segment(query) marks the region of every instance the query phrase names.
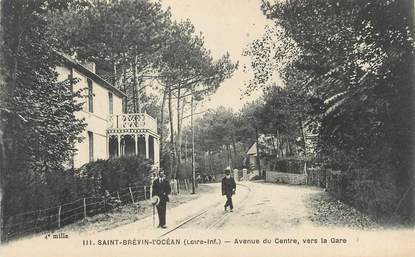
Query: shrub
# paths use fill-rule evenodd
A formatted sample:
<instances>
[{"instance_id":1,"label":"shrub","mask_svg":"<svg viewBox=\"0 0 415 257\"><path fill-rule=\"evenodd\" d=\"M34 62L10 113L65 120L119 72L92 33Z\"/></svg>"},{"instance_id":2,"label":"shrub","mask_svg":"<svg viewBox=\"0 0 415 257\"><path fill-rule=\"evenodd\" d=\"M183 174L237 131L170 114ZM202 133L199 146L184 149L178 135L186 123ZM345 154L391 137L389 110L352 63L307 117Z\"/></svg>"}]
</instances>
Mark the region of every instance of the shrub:
<instances>
[{"instance_id":1,"label":"shrub","mask_svg":"<svg viewBox=\"0 0 415 257\"><path fill-rule=\"evenodd\" d=\"M32 171L23 172L20 176L14 176L9 181L5 189L4 206L4 211L3 215L6 217L29 211L53 207L85 197L99 197L104 195L105 190L112 192L122 188L139 184L145 184L149 183L149 176L151 169L152 162L139 157L134 156L124 158L105 160L100 160L86 164L77 170L57 170L39 174Z\"/></svg>"},{"instance_id":2,"label":"shrub","mask_svg":"<svg viewBox=\"0 0 415 257\"><path fill-rule=\"evenodd\" d=\"M258 175L253 176L250 180L260 180L264 178Z\"/></svg>"},{"instance_id":3,"label":"shrub","mask_svg":"<svg viewBox=\"0 0 415 257\"><path fill-rule=\"evenodd\" d=\"M104 197L108 198L105 191L127 191L129 186L143 185L149 183L152 162L139 157L134 156L117 159L101 160L87 164L76 170L61 170L49 171L41 173L28 170L10 178L4 192L3 210L4 224L2 228L2 239L39 231L56 228L57 224L56 218L60 209L67 215L61 224L68 224L82 217L82 214L73 213L72 210L79 208L83 197L87 204L97 207ZM107 210L109 205L105 205L99 208L90 208L86 215L93 215ZM128 197L126 201L132 200Z\"/></svg>"},{"instance_id":4,"label":"shrub","mask_svg":"<svg viewBox=\"0 0 415 257\"><path fill-rule=\"evenodd\" d=\"M270 169L273 170L280 172L291 173L302 174L304 169L304 162L306 161L299 159L274 159L269 161L270 163Z\"/></svg>"},{"instance_id":5,"label":"shrub","mask_svg":"<svg viewBox=\"0 0 415 257\"><path fill-rule=\"evenodd\" d=\"M336 198L345 202L365 213L366 213L378 221L385 222L391 217L396 206L399 201L401 193L397 187L391 182L391 179L376 172L365 169L354 169L348 172L332 171L327 171L327 191Z\"/></svg>"},{"instance_id":6,"label":"shrub","mask_svg":"<svg viewBox=\"0 0 415 257\"><path fill-rule=\"evenodd\" d=\"M397 193L397 189L392 183L385 181L381 181L370 179L366 180L354 180L351 184L352 193L351 203L357 208L366 212L373 217L378 220L385 220L392 215L395 204L399 201L399 197Z\"/></svg>"},{"instance_id":7,"label":"shrub","mask_svg":"<svg viewBox=\"0 0 415 257\"><path fill-rule=\"evenodd\" d=\"M90 186L91 193L99 192L101 195L106 190L113 192L120 188L124 188L140 184L148 184L150 180L150 175L152 166L152 162L137 156L131 156L129 157L116 158L107 160L100 160L84 165L79 173L79 176L84 177L91 178L95 184Z\"/></svg>"}]
</instances>

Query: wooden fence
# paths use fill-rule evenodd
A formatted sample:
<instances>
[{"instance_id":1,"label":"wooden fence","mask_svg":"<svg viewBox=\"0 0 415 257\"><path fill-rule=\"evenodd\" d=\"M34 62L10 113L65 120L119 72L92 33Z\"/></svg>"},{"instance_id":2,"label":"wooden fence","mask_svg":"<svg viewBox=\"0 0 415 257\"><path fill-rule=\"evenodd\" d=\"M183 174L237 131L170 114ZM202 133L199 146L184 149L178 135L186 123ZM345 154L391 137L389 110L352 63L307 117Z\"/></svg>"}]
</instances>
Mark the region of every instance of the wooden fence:
<instances>
[{"instance_id":1,"label":"wooden fence","mask_svg":"<svg viewBox=\"0 0 415 257\"><path fill-rule=\"evenodd\" d=\"M58 229L64 226L97 214L105 212L115 207L129 203L136 203L140 201L148 199L150 196L149 186L141 185L123 188L122 188L114 192L106 192L106 194L102 196L80 198L74 201L66 203L56 206L44 209L26 212L4 218L3 228L2 228L6 241L14 239L18 237L44 231Z\"/></svg>"}]
</instances>

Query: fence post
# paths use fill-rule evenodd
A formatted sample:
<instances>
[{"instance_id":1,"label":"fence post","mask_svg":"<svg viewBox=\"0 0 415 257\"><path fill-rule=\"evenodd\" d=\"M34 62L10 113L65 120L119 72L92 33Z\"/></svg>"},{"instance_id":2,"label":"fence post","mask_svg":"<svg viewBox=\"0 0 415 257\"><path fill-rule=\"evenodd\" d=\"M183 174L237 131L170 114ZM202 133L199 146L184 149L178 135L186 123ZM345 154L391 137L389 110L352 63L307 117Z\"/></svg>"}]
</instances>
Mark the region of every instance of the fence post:
<instances>
[{"instance_id":1,"label":"fence post","mask_svg":"<svg viewBox=\"0 0 415 257\"><path fill-rule=\"evenodd\" d=\"M36 215L35 228L36 233L37 232L38 224L39 217L41 212L41 210L38 210Z\"/></svg>"},{"instance_id":2,"label":"fence post","mask_svg":"<svg viewBox=\"0 0 415 257\"><path fill-rule=\"evenodd\" d=\"M133 194L131 188L132 187L129 187L129 191L131 196L132 202L133 203L134 203L134 199Z\"/></svg>"},{"instance_id":3,"label":"fence post","mask_svg":"<svg viewBox=\"0 0 415 257\"><path fill-rule=\"evenodd\" d=\"M59 206L58 213L58 228L62 227L61 226L61 210L62 206Z\"/></svg>"},{"instance_id":4,"label":"fence post","mask_svg":"<svg viewBox=\"0 0 415 257\"><path fill-rule=\"evenodd\" d=\"M144 200L146 200L147 199L146 194L146 186L144 186Z\"/></svg>"},{"instance_id":5,"label":"fence post","mask_svg":"<svg viewBox=\"0 0 415 257\"><path fill-rule=\"evenodd\" d=\"M84 213L84 219L86 219L86 198L83 198Z\"/></svg>"}]
</instances>

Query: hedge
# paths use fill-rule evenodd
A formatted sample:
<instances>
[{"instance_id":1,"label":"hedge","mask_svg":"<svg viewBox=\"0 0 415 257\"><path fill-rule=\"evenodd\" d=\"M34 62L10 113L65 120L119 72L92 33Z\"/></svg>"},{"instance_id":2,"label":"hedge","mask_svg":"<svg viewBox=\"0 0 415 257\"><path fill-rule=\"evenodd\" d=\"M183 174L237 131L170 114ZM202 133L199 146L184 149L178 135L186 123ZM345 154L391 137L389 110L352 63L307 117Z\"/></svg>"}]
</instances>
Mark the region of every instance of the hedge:
<instances>
[{"instance_id":1,"label":"hedge","mask_svg":"<svg viewBox=\"0 0 415 257\"><path fill-rule=\"evenodd\" d=\"M297 159L272 159L267 161L269 161L269 166L271 171L275 171L287 173L291 173L302 174L304 171L304 164L305 160Z\"/></svg>"},{"instance_id":2,"label":"hedge","mask_svg":"<svg viewBox=\"0 0 415 257\"><path fill-rule=\"evenodd\" d=\"M401 190L394 185L388 177L383 177L376 173L365 169L355 169L347 172L326 170L326 190L335 198L347 203L361 211L368 214L373 218L381 222L386 222L392 218L402 194Z\"/></svg>"},{"instance_id":3,"label":"hedge","mask_svg":"<svg viewBox=\"0 0 415 257\"><path fill-rule=\"evenodd\" d=\"M145 185L149 183L151 173L152 161L135 156L116 159L102 160L89 163L76 170L57 170L52 172L42 173L38 173L28 170L10 178L4 191L3 211L4 225L6 226L12 223L17 223L35 219L37 223L38 215L47 216L47 211L38 211L47 209L54 210L58 206L67 204L78 200L82 198L97 198L101 199L106 196L106 192L114 192L124 188L140 185ZM50 228L47 226L43 229L49 229L53 228L53 223ZM20 228L15 229L24 229L25 224Z\"/></svg>"},{"instance_id":4,"label":"hedge","mask_svg":"<svg viewBox=\"0 0 415 257\"><path fill-rule=\"evenodd\" d=\"M151 168L152 164L150 160L145 160L142 158L135 156L125 157L106 160L99 160L85 165L76 171L77 176L85 179L85 181L92 179L94 185L90 185L90 193L93 194L98 193L102 195L106 189L111 192L115 191L119 188L123 188L140 184L148 184L150 181Z\"/></svg>"}]
</instances>

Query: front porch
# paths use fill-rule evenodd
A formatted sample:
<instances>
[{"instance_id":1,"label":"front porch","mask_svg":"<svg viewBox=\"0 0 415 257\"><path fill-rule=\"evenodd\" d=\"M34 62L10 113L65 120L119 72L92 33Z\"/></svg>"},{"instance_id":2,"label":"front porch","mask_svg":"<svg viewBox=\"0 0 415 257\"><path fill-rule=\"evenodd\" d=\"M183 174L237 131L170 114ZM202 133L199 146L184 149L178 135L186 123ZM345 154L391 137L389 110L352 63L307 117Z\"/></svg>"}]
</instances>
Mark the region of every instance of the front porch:
<instances>
[{"instance_id":1,"label":"front porch","mask_svg":"<svg viewBox=\"0 0 415 257\"><path fill-rule=\"evenodd\" d=\"M157 133L157 120L145 113L138 113L134 114L125 114L113 115L110 117L107 131L107 154L108 158L137 155L149 159L153 160L154 164L158 167L160 162L159 151L159 137Z\"/></svg>"}]
</instances>

